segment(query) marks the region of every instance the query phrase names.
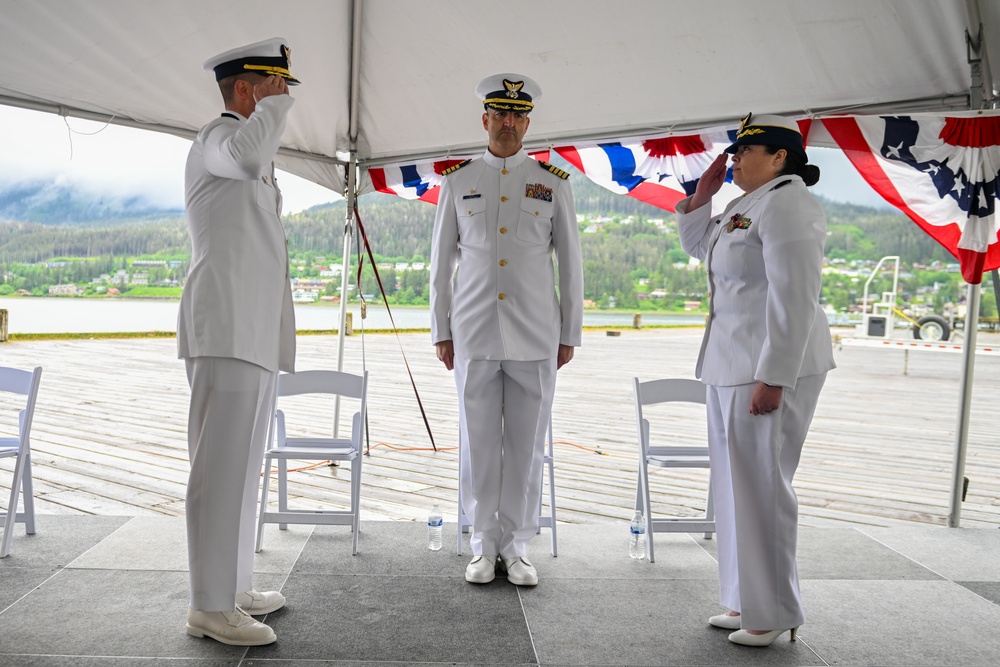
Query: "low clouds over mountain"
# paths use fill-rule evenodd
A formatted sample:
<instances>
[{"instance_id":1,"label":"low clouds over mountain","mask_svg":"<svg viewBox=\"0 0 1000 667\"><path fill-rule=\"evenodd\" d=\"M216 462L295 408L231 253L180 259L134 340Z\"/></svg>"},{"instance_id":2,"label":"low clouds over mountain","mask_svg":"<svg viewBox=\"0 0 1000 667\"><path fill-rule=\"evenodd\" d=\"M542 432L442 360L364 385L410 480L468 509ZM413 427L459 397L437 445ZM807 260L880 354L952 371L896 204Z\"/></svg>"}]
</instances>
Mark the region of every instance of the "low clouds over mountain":
<instances>
[{"instance_id":1,"label":"low clouds over mountain","mask_svg":"<svg viewBox=\"0 0 1000 667\"><path fill-rule=\"evenodd\" d=\"M120 195L97 192L61 181L31 181L0 186L0 221L36 222L51 225L85 225L165 219L183 217L183 209L162 208L143 195Z\"/></svg>"}]
</instances>

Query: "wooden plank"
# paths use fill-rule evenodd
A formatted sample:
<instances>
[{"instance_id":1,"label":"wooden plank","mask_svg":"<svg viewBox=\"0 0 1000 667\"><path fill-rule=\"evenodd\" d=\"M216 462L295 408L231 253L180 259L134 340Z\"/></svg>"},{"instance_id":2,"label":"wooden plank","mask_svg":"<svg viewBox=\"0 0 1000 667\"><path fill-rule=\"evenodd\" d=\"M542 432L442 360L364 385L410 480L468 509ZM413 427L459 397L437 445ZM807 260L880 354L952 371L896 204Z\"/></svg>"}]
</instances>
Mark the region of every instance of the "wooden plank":
<instances>
[{"instance_id":1,"label":"wooden plank","mask_svg":"<svg viewBox=\"0 0 1000 667\"><path fill-rule=\"evenodd\" d=\"M60 513L182 513L187 472L186 427L188 392L184 370L171 339L16 342L3 344L5 366L45 367L33 437L40 509ZM897 355L881 350L845 347L834 351L840 367L829 375L796 479L803 525L896 525L913 521L943 524L948 511L961 355L925 353L911 356L907 376ZM561 370L554 408L557 502L560 519L571 523L629 519L634 501L637 458L630 378L691 377L702 333L700 329L626 331L614 338L589 330L572 364ZM400 336L440 450L432 453L394 335L367 335L364 355L370 374L370 432L373 456L364 460L363 516L422 521L433 501L454 509L457 485L457 404L452 376L436 360L426 332ZM963 511L963 525L1000 524L1000 417L992 404L1000 385L1000 359L977 357L966 473L972 483ZM671 471L651 474L655 516L696 516L704 511L706 471ZM322 507L347 504L347 471L327 468L293 473L292 499ZM329 336L301 336L298 347L298 368L334 368L337 339ZM698 409L670 423L671 434L680 439L704 440L704 414ZM300 425L322 434L330 430L328 410L315 410ZM361 337L347 338L347 371L361 370ZM0 399L0 431L9 428L17 414ZM0 498L12 464L0 460ZM996 345L1000 334L980 334L982 342ZM346 431L350 412L342 412L341 428Z\"/></svg>"}]
</instances>

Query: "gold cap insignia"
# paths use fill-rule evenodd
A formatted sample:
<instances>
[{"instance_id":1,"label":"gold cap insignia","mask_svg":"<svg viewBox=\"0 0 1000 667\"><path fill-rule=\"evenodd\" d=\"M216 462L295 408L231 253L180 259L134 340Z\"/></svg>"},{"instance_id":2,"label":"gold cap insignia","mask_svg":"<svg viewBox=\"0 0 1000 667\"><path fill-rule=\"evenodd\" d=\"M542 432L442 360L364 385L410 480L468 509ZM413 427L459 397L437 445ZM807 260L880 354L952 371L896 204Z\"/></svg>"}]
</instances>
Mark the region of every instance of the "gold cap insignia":
<instances>
[{"instance_id":1,"label":"gold cap insignia","mask_svg":"<svg viewBox=\"0 0 1000 667\"><path fill-rule=\"evenodd\" d=\"M519 92L524 85L524 81L518 82L514 82L504 79L503 83L507 91L506 96L512 99L517 99L519 96Z\"/></svg>"}]
</instances>

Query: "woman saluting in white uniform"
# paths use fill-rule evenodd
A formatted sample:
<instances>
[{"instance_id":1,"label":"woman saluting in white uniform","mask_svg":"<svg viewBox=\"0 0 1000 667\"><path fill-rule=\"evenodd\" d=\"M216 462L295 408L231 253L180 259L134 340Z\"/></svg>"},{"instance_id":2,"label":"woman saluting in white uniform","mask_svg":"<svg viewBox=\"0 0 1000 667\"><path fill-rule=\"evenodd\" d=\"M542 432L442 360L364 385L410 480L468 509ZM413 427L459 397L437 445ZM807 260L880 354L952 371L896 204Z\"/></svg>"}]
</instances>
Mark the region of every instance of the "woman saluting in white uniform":
<instances>
[{"instance_id":1,"label":"woman saluting in white uniform","mask_svg":"<svg viewBox=\"0 0 1000 667\"><path fill-rule=\"evenodd\" d=\"M678 224L683 250L706 263L710 294L710 313L695 373L707 386L708 439L718 535L720 602L731 611L710 618L711 625L733 630L728 639L742 645L767 646L786 630L794 631L805 621L796 568L798 504L792 480L827 372L835 367L828 324L819 302L827 223L820 206L806 188L819 180L819 169L808 162L801 134L795 121L777 115L748 116L742 121L736 141L725 151L732 154L733 181L745 194L730 203L720 217L711 216L711 200L726 179L727 155L720 155L700 179L695 194L677 204Z\"/></svg>"}]
</instances>

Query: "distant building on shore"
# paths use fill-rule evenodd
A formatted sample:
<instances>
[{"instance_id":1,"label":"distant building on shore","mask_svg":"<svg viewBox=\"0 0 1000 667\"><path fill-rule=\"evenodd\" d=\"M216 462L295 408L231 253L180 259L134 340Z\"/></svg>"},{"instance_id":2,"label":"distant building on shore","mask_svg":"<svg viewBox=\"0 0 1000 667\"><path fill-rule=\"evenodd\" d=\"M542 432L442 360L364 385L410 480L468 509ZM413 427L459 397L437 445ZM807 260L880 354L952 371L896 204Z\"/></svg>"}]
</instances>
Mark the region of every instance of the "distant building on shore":
<instances>
[{"instance_id":1,"label":"distant building on shore","mask_svg":"<svg viewBox=\"0 0 1000 667\"><path fill-rule=\"evenodd\" d=\"M48 295L59 295L76 296L80 294L80 289L74 284L61 284L48 287Z\"/></svg>"}]
</instances>

